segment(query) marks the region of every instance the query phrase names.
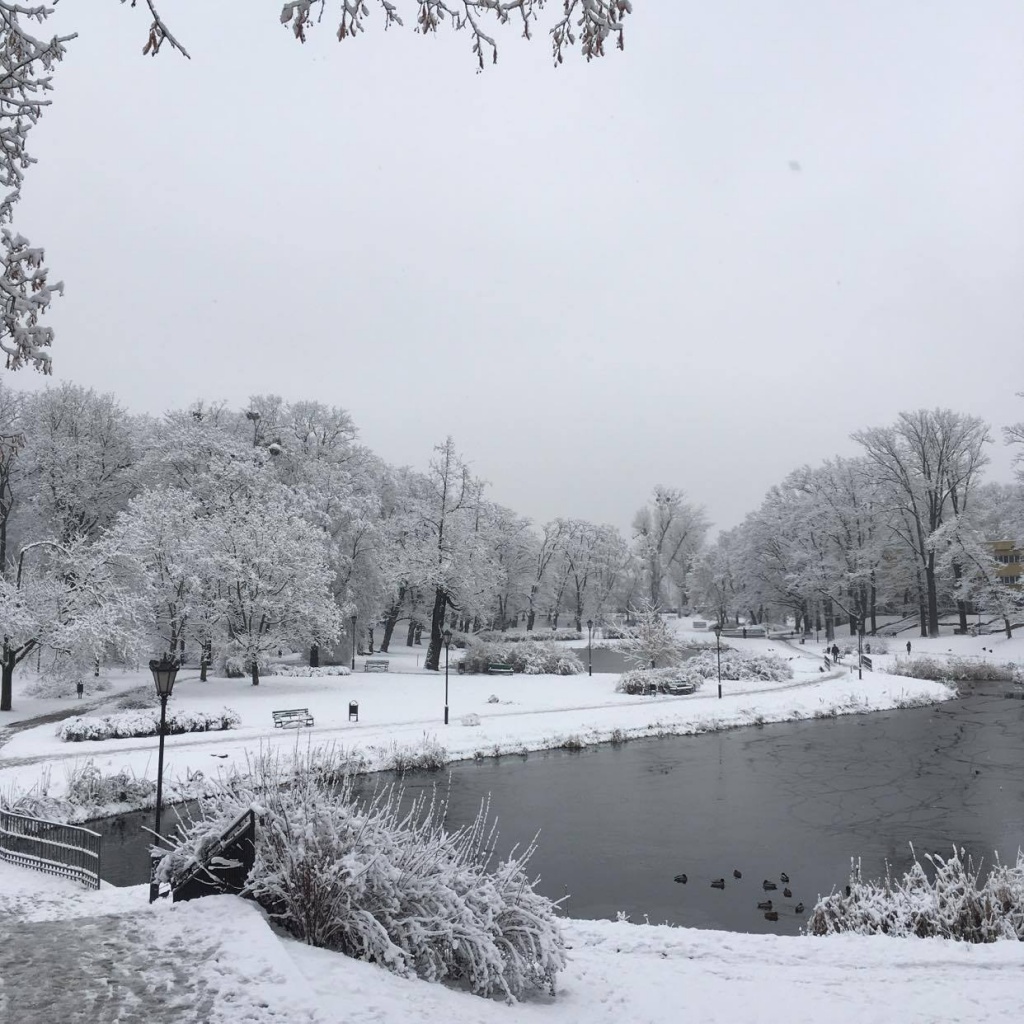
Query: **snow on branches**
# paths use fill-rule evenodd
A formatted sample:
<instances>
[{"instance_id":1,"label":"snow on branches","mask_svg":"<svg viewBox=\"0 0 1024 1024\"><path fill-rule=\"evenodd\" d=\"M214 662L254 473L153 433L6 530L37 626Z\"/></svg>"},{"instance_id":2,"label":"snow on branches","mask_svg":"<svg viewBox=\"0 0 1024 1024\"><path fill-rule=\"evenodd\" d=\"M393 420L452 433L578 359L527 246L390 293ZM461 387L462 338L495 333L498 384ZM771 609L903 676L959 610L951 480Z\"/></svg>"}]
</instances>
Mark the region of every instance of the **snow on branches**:
<instances>
[{"instance_id":1,"label":"snow on branches","mask_svg":"<svg viewBox=\"0 0 1024 1024\"><path fill-rule=\"evenodd\" d=\"M498 52L496 41L484 28L485 19L490 17L501 27L514 20L521 25L523 38L532 39L532 28L547 0L417 0L416 31L422 34L435 33L446 21L455 31L467 29L472 40L472 51L482 72L487 54L492 64L497 62ZM631 0L562 0L562 13L549 31L555 64L562 64L565 49L575 47L578 38L581 52L588 60L605 55L605 42L612 37L620 50L624 44L624 19L632 10ZM305 42L307 30L324 17L327 0L288 0L282 6L281 23L289 27L298 40ZM370 10L365 0L341 0L341 17L336 37L341 40L363 33ZM405 25L396 4L390 0L378 0L386 28Z\"/></svg>"},{"instance_id":2,"label":"snow on branches","mask_svg":"<svg viewBox=\"0 0 1024 1024\"><path fill-rule=\"evenodd\" d=\"M11 222L14 204L19 200L25 171L34 161L27 150L27 135L51 101L43 96L52 89L52 69L65 55L65 46L75 35L56 36L45 42L24 31L23 22L45 23L54 8L43 5L27 7L0 0L0 185L5 191L0 197L0 224ZM15 370L29 364L44 373L52 371L48 349L54 336L51 328L40 326L39 317L47 308L54 293L63 293L63 283L48 285L43 249L32 247L26 238L5 228L2 233L3 254L0 275L0 348L7 356L7 368Z\"/></svg>"}]
</instances>

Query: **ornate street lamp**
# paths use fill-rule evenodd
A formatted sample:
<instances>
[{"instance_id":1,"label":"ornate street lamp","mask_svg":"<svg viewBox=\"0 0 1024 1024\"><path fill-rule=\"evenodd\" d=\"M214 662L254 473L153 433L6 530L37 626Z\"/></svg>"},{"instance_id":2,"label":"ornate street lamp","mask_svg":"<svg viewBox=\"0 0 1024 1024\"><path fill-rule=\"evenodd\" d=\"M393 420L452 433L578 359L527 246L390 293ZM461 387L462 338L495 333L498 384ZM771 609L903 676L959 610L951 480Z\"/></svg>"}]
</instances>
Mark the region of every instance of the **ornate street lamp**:
<instances>
[{"instance_id":1,"label":"ornate street lamp","mask_svg":"<svg viewBox=\"0 0 1024 1024\"><path fill-rule=\"evenodd\" d=\"M162 783L167 700L171 696L179 664L165 655L159 660L150 660L149 667L152 672L157 694L161 703L156 803L155 818L155 832L157 837L161 837ZM159 895L159 884L155 878L155 868L160 858L154 858L151 864L151 876L149 900L151 904Z\"/></svg>"},{"instance_id":2,"label":"ornate street lamp","mask_svg":"<svg viewBox=\"0 0 1024 1024\"><path fill-rule=\"evenodd\" d=\"M594 623L592 619L588 619L586 624L588 629L588 676L592 676L592 636Z\"/></svg>"},{"instance_id":3,"label":"ornate street lamp","mask_svg":"<svg viewBox=\"0 0 1024 1024\"><path fill-rule=\"evenodd\" d=\"M449 650L452 637L452 633L450 629L445 629L442 635L445 648L445 692L444 715L444 724L449 725Z\"/></svg>"},{"instance_id":4,"label":"ornate street lamp","mask_svg":"<svg viewBox=\"0 0 1024 1024\"><path fill-rule=\"evenodd\" d=\"M721 650L720 639L723 625L719 622L715 624L714 631L716 636L717 654L718 686L718 698L722 699L721 666Z\"/></svg>"},{"instance_id":5,"label":"ornate street lamp","mask_svg":"<svg viewBox=\"0 0 1024 1024\"><path fill-rule=\"evenodd\" d=\"M351 619L351 670L355 671L356 645L356 630L357 616L352 614Z\"/></svg>"}]
</instances>

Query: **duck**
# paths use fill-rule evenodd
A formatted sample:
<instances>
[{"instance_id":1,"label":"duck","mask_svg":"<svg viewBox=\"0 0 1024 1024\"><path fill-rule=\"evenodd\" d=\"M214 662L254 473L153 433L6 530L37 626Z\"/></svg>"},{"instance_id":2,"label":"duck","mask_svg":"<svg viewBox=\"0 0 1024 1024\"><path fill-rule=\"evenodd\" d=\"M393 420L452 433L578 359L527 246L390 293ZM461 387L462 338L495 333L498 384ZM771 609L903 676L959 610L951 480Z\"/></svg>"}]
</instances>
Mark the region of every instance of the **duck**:
<instances>
[{"instance_id":1,"label":"duck","mask_svg":"<svg viewBox=\"0 0 1024 1024\"><path fill-rule=\"evenodd\" d=\"M771 911L773 908L773 903L771 899L759 902L757 905L758 909L767 911Z\"/></svg>"},{"instance_id":2,"label":"duck","mask_svg":"<svg viewBox=\"0 0 1024 1024\"><path fill-rule=\"evenodd\" d=\"M719 889L725 889L725 882L724 878L720 878L712 881L711 883L711 887Z\"/></svg>"},{"instance_id":3,"label":"duck","mask_svg":"<svg viewBox=\"0 0 1024 1024\"><path fill-rule=\"evenodd\" d=\"M688 876L684 873L681 873L674 876L674 881L682 884L686 884L688 880Z\"/></svg>"},{"instance_id":4,"label":"duck","mask_svg":"<svg viewBox=\"0 0 1024 1024\"><path fill-rule=\"evenodd\" d=\"M769 921L778 921L779 916L777 911L766 911L764 915L765 919Z\"/></svg>"},{"instance_id":5,"label":"duck","mask_svg":"<svg viewBox=\"0 0 1024 1024\"><path fill-rule=\"evenodd\" d=\"M784 884L788 884L790 881L788 874L783 871L780 875L780 879Z\"/></svg>"},{"instance_id":6,"label":"duck","mask_svg":"<svg viewBox=\"0 0 1024 1024\"><path fill-rule=\"evenodd\" d=\"M792 898L792 892L787 886L783 891L783 896L786 898Z\"/></svg>"},{"instance_id":7,"label":"duck","mask_svg":"<svg viewBox=\"0 0 1024 1024\"><path fill-rule=\"evenodd\" d=\"M742 873L738 869L734 869L733 872L733 878L738 879L742 878Z\"/></svg>"},{"instance_id":8,"label":"duck","mask_svg":"<svg viewBox=\"0 0 1024 1024\"><path fill-rule=\"evenodd\" d=\"M796 905L793 911L797 914L803 914L805 910L804 904L801 902Z\"/></svg>"},{"instance_id":9,"label":"duck","mask_svg":"<svg viewBox=\"0 0 1024 1024\"><path fill-rule=\"evenodd\" d=\"M777 890L777 884L769 880L765 879L762 884L765 891Z\"/></svg>"}]
</instances>

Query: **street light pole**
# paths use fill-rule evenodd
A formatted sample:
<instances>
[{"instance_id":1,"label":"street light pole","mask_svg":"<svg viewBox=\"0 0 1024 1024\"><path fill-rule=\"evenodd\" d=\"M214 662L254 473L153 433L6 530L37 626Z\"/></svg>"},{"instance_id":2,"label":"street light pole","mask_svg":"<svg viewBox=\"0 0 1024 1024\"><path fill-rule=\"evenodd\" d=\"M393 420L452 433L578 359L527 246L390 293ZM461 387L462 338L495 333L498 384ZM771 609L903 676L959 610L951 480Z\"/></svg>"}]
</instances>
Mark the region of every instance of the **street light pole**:
<instances>
[{"instance_id":1,"label":"street light pole","mask_svg":"<svg viewBox=\"0 0 1024 1024\"><path fill-rule=\"evenodd\" d=\"M167 701L172 692L178 666L176 662L165 657L158 660L150 660L150 668L153 674L154 682L161 705L155 820L154 830L158 841L161 834L162 784L164 753L164 744L166 729L166 709ZM151 864L151 872L149 902L154 902L159 896L159 883L155 877L155 869L159 859L152 859Z\"/></svg>"},{"instance_id":2,"label":"street light pole","mask_svg":"<svg viewBox=\"0 0 1024 1024\"><path fill-rule=\"evenodd\" d=\"M443 640L445 648L445 690L444 721L445 726L449 724L449 651L452 634L450 629L446 629L443 633Z\"/></svg>"},{"instance_id":3,"label":"street light pole","mask_svg":"<svg viewBox=\"0 0 1024 1024\"><path fill-rule=\"evenodd\" d=\"M588 676L592 676L592 640L593 626L594 624L592 619L587 619L588 637Z\"/></svg>"},{"instance_id":4,"label":"street light pole","mask_svg":"<svg viewBox=\"0 0 1024 1024\"><path fill-rule=\"evenodd\" d=\"M357 616L352 614L351 619L351 671L355 670L356 642L356 628Z\"/></svg>"},{"instance_id":5,"label":"street light pole","mask_svg":"<svg viewBox=\"0 0 1024 1024\"><path fill-rule=\"evenodd\" d=\"M718 691L718 698L722 699L721 666L721 648L720 644L721 630L721 623L716 623L714 631L716 636L717 656Z\"/></svg>"}]
</instances>

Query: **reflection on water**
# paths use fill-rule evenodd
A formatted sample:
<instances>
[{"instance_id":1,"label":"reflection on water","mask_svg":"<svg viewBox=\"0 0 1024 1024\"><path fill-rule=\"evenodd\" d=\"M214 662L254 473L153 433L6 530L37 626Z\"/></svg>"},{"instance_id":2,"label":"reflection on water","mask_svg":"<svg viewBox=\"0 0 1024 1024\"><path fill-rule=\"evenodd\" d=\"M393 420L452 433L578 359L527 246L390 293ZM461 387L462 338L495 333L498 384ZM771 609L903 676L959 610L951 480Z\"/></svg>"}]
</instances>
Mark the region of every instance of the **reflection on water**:
<instances>
[{"instance_id":1,"label":"reflection on water","mask_svg":"<svg viewBox=\"0 0 1024 1024\"><path fill-rule=\"evenodd\" d=\"M918 852L949 852L954 843L988 863L995 849L1011 861L1024 839L1024 702L1007 700L997 684L979 687L967 698L930 708L749 728L701 736L631 742L621 747L605 746L577 754L558 752L452 766L448 821L455 826L471 819L489 792L503 838L500 852L542 830L532 869L541 875L540 890L555 898L571 893L567 908L572 916L613 918L619 910L638 920L747 931L795 933L806 918L793 913L798 900L810 908L818 895L846 883L851 857L861 857L865 875L882 874L886 860L900 873L910 864L910 842ZM130 846L112 846L104 839L105 878L127 881L145 878L145 851L126 878L117 862ZM755 904L766 897L760 883L789 874L793 899L782 897L782 883L771 895L781 915L778 923L767 923ZM129 816L121 828L129 841L152 816ZM406 778L406 787L413 791L438 783L438 775ZM711 879L726 878L725 890L711 889ZM685 886L672 880L679 872L689 876Z\"/></svg>"}]
</instances>

